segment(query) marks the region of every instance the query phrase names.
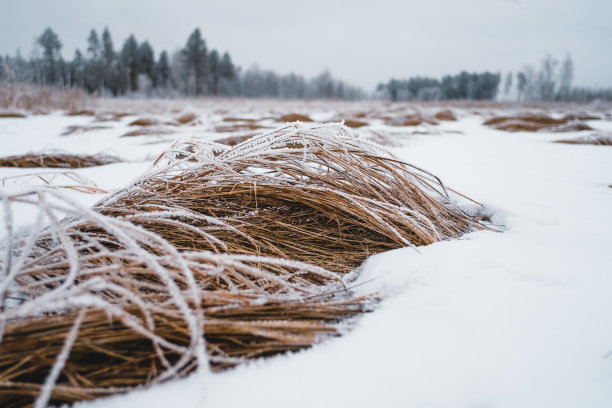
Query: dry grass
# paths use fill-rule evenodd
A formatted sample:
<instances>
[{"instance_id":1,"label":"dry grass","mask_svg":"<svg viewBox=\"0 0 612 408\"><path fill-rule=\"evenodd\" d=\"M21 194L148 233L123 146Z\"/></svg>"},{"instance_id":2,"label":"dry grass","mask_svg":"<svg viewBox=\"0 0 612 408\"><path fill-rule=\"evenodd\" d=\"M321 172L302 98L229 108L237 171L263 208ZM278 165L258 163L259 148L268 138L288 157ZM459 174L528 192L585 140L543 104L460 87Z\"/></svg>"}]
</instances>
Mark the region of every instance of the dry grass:
<instances>
[{"instance_id":1,"label":"dry grass","mask_svg":"<svg viewBox=\"0 0 612 408\"><path fill-rule=\"evenodd\" d=\"M255 119L249 118L229 117L227 117L223 119L223 121L228 122L256 122L259 120Z\"/></svg>"},{"instance_id":2,"label":"dry grass","mask_svg":"<svg viewBox=\"0 0 612 408\"><path fill-rule=\"evenodd\" d=\"M447 190L435 176L400 161L376 145L354 138L347 128L334 124L313 126L291 125L251 138L233 147L192 139L177 144L157 159L157 170L97 204L94 210L80 208L59 196L35 192L3 197L4 210L12 205L34 205L40 210L30 234L14 240L8 223L7 257L0 261L6 282L0 289L0 397L6 407L27 405L37 398L40 404L71 402L124 391L132 387L182 377L199 366L221 369L252 359L307 347L329 335L338 335L337 322L368 310L374 298L354 298L347 287L360 263L372 254L409 245L424 245L485 227L456 207Z\"/></svg>"},{"instance_id":3,"label":"dry grass","mask_svg":"<svg viewBox=\"0 0 612 408\"><path fill-rule=\"evenodd\" d=\"M313 121L309 116L302 114L293 113L289 113L282 116L278 119L278 122L313 122Z\"/></svg>"},{"instance_id":4,"label":"dry grass","mask_svg":"<svg viewBox=\"0 0 612 408\"><path fill-rule=\"evenodd\" d=\"M542 131L567 132L589 130L593 130L590 126L580 121L582 117L590 120L591 117L576 115L569 115L559 118L555 118L541 114L526 114L515 116L504 116L494 117L484 122L483 124L494 128L500 130L511 132L533 132Z\"/></svg>"},{"instance_id":5,"label":"dry grass","mask_svg":"<svg viewBox=\"0 0 612 408\"><path fill-rule=\"evenodd\" d=\"M598 132L586 136L570 139L558 140L554 143L572 144L593 145L612 146L612 134L607 133L603 132Z\"/></svg>"},{"instance_id":6,"label":"dry grass","mask_svg":"<svg viewBox=\"0 0 612 408\"><path fill-rule=\"evenodd\" d=\"M215 129L216 132L224 133L239 132L243 131L256 130L265 129L265 127L261 125L253 123L239 123L241 124L236 124L229 126L216 126Z\"/></svg>"},{"instance_id":7,"label":"dry grass","mask_svg":"<svg viewBox=\"0 0 612 408\"><path fill-rule=\"evenodd\" d=\"M419 126L427 124L430 125L434 125L438 123L433 120L424 118L420 113L415 113L413 114L408 114L400 116L395 117L386 123L391 126Z\"/></svg>"},{"instance_id":8,"label":"dry grass","mask_svg":"<svg viewBox=\"0 0 612 408\"><path fill-rule=\"evenodd\" d=\"M27 117L27 115L23 113L19 112L0 112L0 118L23 118Z\"/></svg>"},{"instance_id":9,"label":"dry grass","mask_svg":"<svg viewBox=\"0 0 612 408\"><path fill-rule=\"evenodd\" d=\"M95 116L95 112L92 110L73 110L66 112L65 116Z\"/></svg>"},{"instance_id":10,"label":"dry grass","mask_svg":"<svg viewBox=\"0 0 612 408\"><path fill-rule=\"evenodd\" d=\"M368 123L366 122L354 119L347 119L349 120L344 120L344 125L350 128L358 128L363 127L368 125Z\"/></svg>"},{"instance_id":11,"label":"dry grass","mask_svg":"<svg viewBox=\"0 0 612 408\"><path fill-rule=\"evenodd\" d=\"M182 125L191 124L198 120L198 116L192 113L186 113L179 116L174 119L177 122Z\"/></svg>"},{"instance_id":12,"label":"dry grass","mask_svg":"<svg viewBox=\"0 0 612 408\"><path fill-rule=\"evenodd\" d=\"M37 86L29 84L4 82L0 81L0 107L5 108L12 108L32 111L37 110L55 109L70 110L80 109L92 103L92 99L84 90L76 89L62 89L51 87Z\"/></svg>"},{"instance_id":13,"label":"dry grass","mask_svg":"<svg viewBox=\"0 0 612 408\"><path fill-rule=\"evenodd\" d=\"M139 118L129 123L129 126L142 126L140 127L158 126L164 124L163 122L155 118Z\"/></svg>"},{"instance_id":14,"label":"dry grass","mask_svg":"<svg viewBox=\"0 0 612 408\"><path fill-rule=\"evenodd\" d=\"M176 132L174 131L176 130L162 127L144 127L133 130L129 131L122 135L121 137L147 136L168 135Z\"/></svg>"},{"instance_id":15,"label":"dry grass","mask_svg":"<svg viewBox=\"0 0 612 408\"><path fill-rule=\"evenodd\" d=\"M457 119L453 112L449 110L444 110L436 113L434 116L435 119L441 121L456 121Z\"/></svg>"},{"instance_id":16,"label":"dry grass","mask_svg":"<svg viewBox=\"0 0 612 408\"><path fill-rule=\"evenodd\" d=\"M73 126L68 126L65 131L61 133L61 136L65 136L85 133L88 132L95 130L99 130L108 129L111 127L107 126L89 126L71 125Z\"/></svg>"},{"instance_id":17,"label":"dry grass","mask_svg":"<svg viewBox=\"0 0 612 408\"><path fill-rule=\"evenodd\" d=\"M86 155L71 154L70 153L50 152L31 153L0 158L0 167L25 168L38 168L42 167L51 168L80 168L91 167L115 163L121 161L118 157L106 154Z\"/></svg>"},{"instance_id":18,"label":"dry grass","mask_svg":"<svg viewBox=\"0 0 612 408\"><path fill-rule=\"evenodd\" d=\"M294 125L249 139L231 149L216 155L214 161L202 163L200 167L183 169L175 165L141 181L138 190L129 189L116 194L108 203L99 205L99 210L106 215L137 217L137 214L162 208L187 214L182 221L197 229L169 228L143 218L138 223L155 231L181 250L205 249L220 252L273 256L302 261L336 271L346 272L356 267L369 255L407 245L425 245L442 239L455 237L474 227L469 218L450 203L443 187L438 180L390 157L375 148L357 141L348 135L346 128L333 124L311 130ZM194 141L177 147L158 160L210 160L210 147ZM197 231L203 228L223 242L222 247L214 240L199 240ZM215 217L232 228L209 225L200 216Z\"/></svg>"}]
</instances>

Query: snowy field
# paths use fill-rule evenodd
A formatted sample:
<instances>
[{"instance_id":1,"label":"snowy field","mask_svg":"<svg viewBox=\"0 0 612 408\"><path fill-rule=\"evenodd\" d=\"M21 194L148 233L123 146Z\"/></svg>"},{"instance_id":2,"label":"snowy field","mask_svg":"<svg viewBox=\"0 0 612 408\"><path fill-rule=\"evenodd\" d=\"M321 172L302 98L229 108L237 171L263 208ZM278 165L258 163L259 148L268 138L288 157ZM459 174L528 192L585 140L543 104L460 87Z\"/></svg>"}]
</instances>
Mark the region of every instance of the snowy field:
<instances>
[{"instance_id":1,"label":"snowy field","mask_svg":"<svg viewBox=\"0 0 612 408\"><path fill-rule=\"evenodd\" d=\"M375 311L362 316L350 332L301 352L258 361L216 374L201 371L185 379L77 406L107 408L165 406L196 407L312 407L316 406L385 407L612 407L612 146L559 144L552 142L592 133L612 135L612 110L606 108L558 106L531 108L467 105L406 105L377 102L349 103L248 101L164 102L102 101L93 108L95 115L68 116L62 111L0 120L1 156L53 150L82 154L108 153L119 156L122 162L84 169L0 168L3 191L11 193L33 186L56 188L85 205L91 205L109 193L124 186L150 168L156 158L182 136L212 139L246 136L282 125L282 114L301 113L318 122L355 120L355 135L386 145L399 158L438 175L446 185L484 205L498 231L480 231L418 249L405 248L373 256L363 265L355 290L356 294L382 293L384 298ZM555 117L579 111L602 119L582 121L594 130L567 132L506 132L482 125L488 118L536 109ZM416 114L427 120L443 109L451 109L457 121L426 120L415 126L392 126L394 117ZM32 215L25 210L14 215L19 225L27 225ZM77 186L97 187L101 192L90 194L73 189ZM149 126L129 125L142 117L149 120ZM180 116L192 113L196 118L182 125ZM140 128L145 135L123 136Z\"/></svg>"}]
</instances>

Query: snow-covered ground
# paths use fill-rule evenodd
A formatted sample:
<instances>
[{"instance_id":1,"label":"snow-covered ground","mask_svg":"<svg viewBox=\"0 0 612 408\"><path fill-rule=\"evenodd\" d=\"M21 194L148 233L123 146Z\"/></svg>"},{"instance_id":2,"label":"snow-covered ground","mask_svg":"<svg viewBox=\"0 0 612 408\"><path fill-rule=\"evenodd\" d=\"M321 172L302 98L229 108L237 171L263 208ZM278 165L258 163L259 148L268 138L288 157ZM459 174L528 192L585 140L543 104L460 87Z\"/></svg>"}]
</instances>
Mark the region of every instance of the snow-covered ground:
<instances>
[{"instance_id":1,"label":"snow-covered ground","mask_svg":"<svg viewBox=\"0 0 612 408\"><path fill-rule=\"evenodd\" d=\"M460 120L423 128L416 135L413 128L390 128L375 120L357 132L395 135L393 152L401 158L438 175L448 186L484 204L501 232L483 231L416 250L405 248L374 256L364 264L354 291L365 294L380 290L386 297L375 311L360 318L349 333L301 352L258 361L217 374L202 371L187 378L108 399L77 404L81 407L117 408L122 407L179 406L183 408L256 406L279 407L347 406L354 407L612 407L612 187L612 147L556 144L551 141L584 133L508 133L483 127L483 116L472 109L454 109ZM176 138L186 134L212 138L220 116L208 112L197 126L177 128L173 135L120 138L135 115L107 124L110 128L67 136L58 136L68 125L91 125L92 117L69 117L59 113L23 119L0 119L0 134L3 156L51 148L87 154L111 150L129 162L74 171L108 192L120 187L149 167L152 160ZM45 171L41 169L0 169L0 178ZM612 133L612 120L587 122L596 129ZM103 196L69 192L88 206ZM310 115L317 120L336 117L319 105ZM22 188L17 182L7 182L4 188L11 191ZM267 117L260 111L252 117Z\"/></svg>"}]
</instances>

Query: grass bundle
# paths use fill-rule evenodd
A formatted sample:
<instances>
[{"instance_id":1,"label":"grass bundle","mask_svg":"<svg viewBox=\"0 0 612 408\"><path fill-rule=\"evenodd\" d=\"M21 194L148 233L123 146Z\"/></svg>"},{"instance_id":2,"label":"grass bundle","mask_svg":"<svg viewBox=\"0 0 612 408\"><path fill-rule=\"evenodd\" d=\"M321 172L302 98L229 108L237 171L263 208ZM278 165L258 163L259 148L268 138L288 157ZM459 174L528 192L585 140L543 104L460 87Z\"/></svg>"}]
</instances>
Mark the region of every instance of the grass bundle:
<instances>
[{"instance_id":1,"label":"grass bundle","mask_svg":"<svg viewBox=\"0 0 612 408\"><path fill-rule=\"evenodd\" d=\"M106 154L86 155L82 155L51 151L49 152L31 153L0 158L0 167L23 168L84 168L116 163L120 161L118 157Z\"/></svg>"},{"instance_id":2,"label":"grass bundle","mask_svg":"<svg viewBox=\"0 0 612 408\"><path fill-rule=\"evenodd\" d=\"M438 123L434 120L423 117L420 113L415 113L413 114L408 114L395 117L388 121L387 120L387 124L391 126L412 126L431 125L435 125ZM445 120L452 120L450 119L442 119Z\"/></svg>"},{"instance_id":3,"label":"grass bundle","mask_svg":"<svg viewBox=\"0 0 612 408\"><path fill-rule=\"evenodd\" d=\"M132 387L180 377L198 368L223 369L255 358L307 347L326 337L341 333L339 322L370 309L374 297L353 298L348 287L362 261L372 254L408 245L424 245L484 227L454 204L448 191L435 176L396 159L376 145L354 138L346 127L338 125L291 125L254 137L232 147L194 139L178 143L157 159L158 169L87 210L54 192L28 192L2 197L7 239L2 251L0 291L0 398L6 407L69 402L123 392ZM34 205L39 211L27 236L15 239L10 215L15 205Z\"/></svg>"},{"instance_id":4,"label":"grass bundle","mask_svg":"<svg viewBox=\"0 0 612 408\"><path fill-rule=\"evenodd\" d=\"M249 139L231 148L194 141L177 145L158 159L158 163L169 162L167 166L114 195L96 208L105 215L125 217L165 238L180 250L195 250L280 257L297 260L338 272L347 272L358 266L370 255L408 245L425 245L444 239L453 238L481 226L452 203L447 191L437 178L426 172L395 159L378 146L354 138L348 129L337 124L323 125L290 125ZM202 232L213 236L218 240L200 239Z\"/></svg>"},{"instance_id":5,"label":"grass bundle","mask_svg":"<svg viewBox=\"0 0 612 408\"><path fill-rule=\"evenodd\" d=\"M71 125L66 128L64 132L61 133L61 136L67 136L71 135L80 134L96 130L103 130L111 128L108 126L91 126Z\"/></svg>"},{"instance_id":6,"label":"grass bundle","mask_svg":"<svg viewBox=\"0 0 612 408\"><path fill-rule=\"evenodd\" d=\"M506 116L494 117L484 122L484 125L492 127L496 129L511 132L533 132L542 131L565 132L592 130L592 128L579 120L592 120L593 117L581 115L569 115L559 118L554 118L546 115L534 114L527 114L516 116Z\"/></svg>"},{"instance_id":7,"label":"grass bundle","mask_svg":"<svg viewBox=\"0 0 612 408\"><path fill-rule=\"evenodd\" d=\"M7 255L2 261L3 278L0 282L0 397L4 407L26 406L37 400L37 406L88 399L123 391L132 386L150 384L185 375L198 367L226 368L253 358L307 347L327 335L337 334L337 320L365 311L370 300L345 297L346 284L337 275L321 268L289 260L196 251L180 252L164 239L123 219L105 216L78 206L55 192L33 192L3 196L5 219L9 220L13 205L32 205L39 209L29 235L15 240L11 223L6 226L8 237L3 252ZM330 284L324 286L309 285L300 277L306 273ZM288 274L275 275L253 265L281 268Z\"/></svg>"},{"instance_id":8,"label":"grass bundle","mask_svg":"<svg viewBox=\"0 0 612 408\"><path fill-rule=\"evenodd\" d=\"M14 112L10 111L8 112L0 112L0 119L5 118L26 118L27 116L26 114L19 112Z\"/></svg>"},{"instance_id":9,"label":"grass bundle","mask_svg":"<svg viewBox=\"0 0 612 408\"><path fill-rule=\"evenodd\" d=\"M604 132L596 132L589 135L571 139L564 139L555 141L555 143L571 144L592 145L608 146L612 146L612 134Z\"/></svg>"}]
</instances>

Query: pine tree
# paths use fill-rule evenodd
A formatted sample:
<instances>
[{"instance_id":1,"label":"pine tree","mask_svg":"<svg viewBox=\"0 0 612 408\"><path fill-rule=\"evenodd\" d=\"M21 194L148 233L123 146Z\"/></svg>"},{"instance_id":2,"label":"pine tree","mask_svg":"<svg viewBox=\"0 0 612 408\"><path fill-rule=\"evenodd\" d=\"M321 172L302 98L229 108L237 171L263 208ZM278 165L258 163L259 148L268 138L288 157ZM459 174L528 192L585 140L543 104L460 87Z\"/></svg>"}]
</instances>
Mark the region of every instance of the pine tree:
<instances>
[{"instance_id":1,"label":"pine tree","mask_svg":"<svg viewBox=\"0 0 612 408\"><path fill-rule=\"evenodd\" d=\"M197 27L189 37L185 47L182 51L183 59L185 67L190 71L193 77L195 94L197 97L202 91L203 85L206 81L207 77L207 50L205 42L201 35L200 31Z\"/></svg>"},{"instance_id":2,"label":"pine tree","mask_svg":"<svg viewBox=\"0 0 612 408\"><path fill-rule=\"evenodd\" d=\"M208 70L211 90L214 95L218 95L218 88L220 77L220 58L218 53L216 50L212 50L208 56Z\"/></svg>"},{"instance_id":3,"label":"pine tree","mask_svg":"<svg viewBox=\"0 0 612 408\"><path fill-rule=\"evenodd\" d=\"M81 88L85 88L85 61L80 50L76 49L74 57L70 65L70 78L71 76L70 85L75 86Z\"/></svg>"},{"instance_id":4,"label":"pine tree","mask_svg":"<svg viewBox=\"0 0 612 408\"><path fill-rule=\"evenodd\" d=\"M113 94L117 94L118 89L117 76L114 71L114 67L116 59L116 55L113 44L110 32L107 26L105 28L102 35L102 55L101 55L103 62L103 78L104 86L113 92Z\"/></svg>"},{"instance_id":5,"label":"pine tree","mask_svg":"<svg viewBox=\"0 0 612 408\"><path fill-rule=\"evenodd\" d=\"M168 86L168 82L170 75L170 70L167 51L164 51L160 54L158 62L155 64L154 71L154 82L153 80L154 87L162 87L166 88Z\"/></svg>"},{"instance_id":6,"label":"pine tree","mask_svg":"<svg viewBox=\"0 0 612 408\"><path fill-rule=\"evenodd\" d=\"M91 92L101 89L103 80L102 75L102 50L99 37L95 29L92 29L87 40L87 52L89 59L86 71L86 88Z\"/></svg>"},{"instance_id":7,"label":"pine tree","mask_svg":"<svg viewBox=\"0 0 612 408\"><path fill-rule=\"evenodd\" d=\"M134 35L131 35L124 43L121 53L121 61L123 66L127 72L125 73L127 77L127 84L130 90L134 92L138 90L138 85L137 81L139 70L139 61L138 44Z\"/></svg>"},{"instance_id":8,"label":"pine tree","mask_svg":"<svg viewBox=\"0 0 612 408\"><path fill-rule=\"evenodd\" d=\"M57 73L57 61L62 45L56 33L51 28L47 28L36 41L43 49L43 54L45 61L45 68L43 74L47 83L55 85Z\"/></svg>"},{"instance_id":9,"label":"pine tree","mask_svg":"<svg viewBox=\"0 0 612 408\"><path fill-rule=\"evenodd\" d=\"M153 70L155 61L154 60L154 52L151 46L147 41L143 41L138 48L138 70L140 74L146 74L153 82Z\"/></svg>"}]
</instances>

